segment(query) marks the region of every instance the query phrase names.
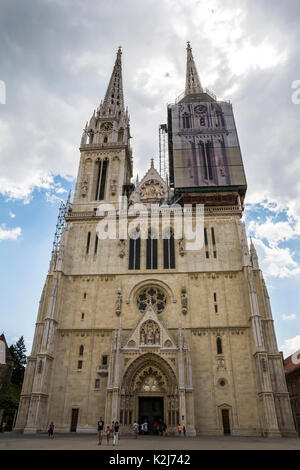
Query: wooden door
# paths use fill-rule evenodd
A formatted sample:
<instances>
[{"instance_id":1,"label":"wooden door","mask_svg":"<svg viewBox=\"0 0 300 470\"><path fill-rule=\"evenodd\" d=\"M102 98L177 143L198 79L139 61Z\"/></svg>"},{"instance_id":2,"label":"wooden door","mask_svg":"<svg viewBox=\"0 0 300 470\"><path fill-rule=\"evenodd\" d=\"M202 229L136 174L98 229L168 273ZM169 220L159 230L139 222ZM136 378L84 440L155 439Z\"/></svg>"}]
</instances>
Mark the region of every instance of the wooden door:
<instances>
[{"instance_id":1,"label":"wooden door","mask_svg":"<svg viewBox=\"0 0 300 470\"><path fill-rule=\"evenodd\" d=\"M227 409L223 409L222 412L222 418L224 434L230 434L230 427L229 410Z\"/></svg>"},{"instance_id":2,"label":"wooden door","mask_svg":"<svg viewBox=\"0 0 300 470\"><path fill-rule=\"evenodd\" d=\"M70 431L72 432L76 432L78 419L79 410L78 408L76 409L72 409L71 423L71 427Z\"/></svg>"}]
</instances>

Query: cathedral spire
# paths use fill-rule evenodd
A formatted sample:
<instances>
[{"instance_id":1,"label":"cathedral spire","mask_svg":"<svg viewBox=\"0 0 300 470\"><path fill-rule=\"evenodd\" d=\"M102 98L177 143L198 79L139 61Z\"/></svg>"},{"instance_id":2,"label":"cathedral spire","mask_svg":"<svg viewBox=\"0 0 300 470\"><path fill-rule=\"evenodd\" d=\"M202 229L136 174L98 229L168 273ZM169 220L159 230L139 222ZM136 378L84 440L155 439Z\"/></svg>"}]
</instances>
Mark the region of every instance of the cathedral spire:
<instances>
[{"instance_id":1,"label":"cathedral spire","mask_svg":"<svg viewBox=\"0 0 300 470\"><path fill-rule=\"evenodd\" d=\"M192 94L199 93L203 93L203 89L199 78L197 70L192 53L192 49L190 45L190 42L188 40L187 45L187 58L186 77L185 96Z\"/></svg>"},{"instance_id":2,"label":"cathedral spire","mask_svg":"<svg viewBox=\"0 0 300 470\"><path fill-rule=\"evenodd\" d=\"M121 54L122 56L121 46L119 46L115 63L103 103L100 105L99 110L100 115L105 116L115 116L118 111L124 111L123 83L122 82L122 69Z\"/></svg>"}]
</instances>

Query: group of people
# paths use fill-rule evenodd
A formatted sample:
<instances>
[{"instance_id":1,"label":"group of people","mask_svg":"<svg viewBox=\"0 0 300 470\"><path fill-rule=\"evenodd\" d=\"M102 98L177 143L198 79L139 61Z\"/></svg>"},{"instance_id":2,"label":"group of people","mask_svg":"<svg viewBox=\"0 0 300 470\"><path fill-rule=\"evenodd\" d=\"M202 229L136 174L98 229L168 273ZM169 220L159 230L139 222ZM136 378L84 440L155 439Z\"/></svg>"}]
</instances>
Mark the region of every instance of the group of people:
<instances>
[{"instance_id":1,"label":"group of people","mask_svg":"<svg viewBox=\"0 0 300 470\"><path fill-rule=\"evenodd\" d=\"M111 426L107 425L105 430L105 424L101 416L97 424L98 430L98 445L102 445L102 440L105 434L107 443L108 446L111 438L113 441L113 446L117 445L119 440L119 425L118 421L112 422ZM140 426L135 420L133 426L134 438L136 439L139 433L142 434L148 434L149 426L146 419ZM167 425L160 420L153 423L153 434L156 435L166 436L167 429ZM178 434L179 436L183 435L186 436L186 429L184 423L182 426L179 422L178 427ZM54 424L55 423L51 422L48 429L48 436L54 438ZM3 433L5 429L5 425L3 431Z\"/></svg>"},{"instance_id":2,"label":"group of people","mask_svg":"<svg viewBox=\"0 0 300 470\"><path fill-rule=\"evenodd\" d=\"M110 427L108 424L105 429L104 421L103 420L101 416L98 422L98 445L101 445L103 436L104 434L106 437L107 444L108 446L111 438L113 441L113 446L117 445L119 440L119 425L118 421L115 422L113 421Z\"/></svg>"},{"instance_id":3,"label":"group of people","mask_svg":"<svg viewBox=\"0 0 300 470\"><path fill-rule=\"evenodd\" d=\"M184 423L182 426L179 422L178 427L178 435L181 436L183 432L183 436L186 436L186 429Z\"/></svg>"},{"instance_id":4,"label":"group of people","mask_svg":"<svg viewBox=\"0 0 300 470\"><path fill-rule=\"evenodd\" d=\"M149 432L149 426L147 420L146 420L141 424L140 424L135 421L133 425L134 437L137 438L138 434L143 434L141 435L148 434ZM167 427L167 425L160 420L161 421L155 421L153 424L153 434L156 435L166 435Z\"/></svg>"}]
</instances>

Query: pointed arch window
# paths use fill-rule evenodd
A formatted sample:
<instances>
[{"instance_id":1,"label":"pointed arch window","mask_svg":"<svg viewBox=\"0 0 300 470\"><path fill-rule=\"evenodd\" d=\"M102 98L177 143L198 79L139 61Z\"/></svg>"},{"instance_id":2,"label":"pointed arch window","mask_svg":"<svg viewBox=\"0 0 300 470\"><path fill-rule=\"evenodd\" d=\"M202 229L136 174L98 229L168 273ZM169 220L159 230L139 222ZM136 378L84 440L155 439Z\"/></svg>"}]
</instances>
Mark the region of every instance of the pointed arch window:
<instances>
[{"instance_id":1,"label":"pointed arch window","mask_svg":"<svg viewBox=\"0 0 300 470\"><path fill-rule=\"evenodd\" d=\"M183 128L191 128L191 119L189 114L185 112L185 114L184 112L182 116L183 124Z\"/></svg>"},{"instance_id":2,"label":"pointed arch window","mask_svg":"<svg viewBox=\"0 0 300 470\"><path fill-rule=\"evenodd\" d=\"M172 229L169 228L164 231L163 236L163 255L164 269L174 269L175 267L175 249L174 234Z\"/></svg>"},{"instance_id":3,"label":"pointed arch window","mask_svg":"<svg viewBox=\"0 0 300 470\"><path fill-rule=\"evenodd\" d=\"M220 337L218 337L216 341L217 350L217 354L222 354L222 341Z\"/></svg>"},{"instance_id":4,"label":"pointed arch window","mask_svg":"<svg viewBox=\"0 0 300 470\"><path fill-rule=\"evenodd\" d=\"M140 269L140 256L141 240L139 234L139 232L135 232L135 233L131 235L129 242L129 268L130 270L137 269L135 270Z\"/></svg>"},{"instance_id":5,"label":"pointed arch window","mask_svg":"<svg viewBox=\"0 0 300 470\"><path fill-rule=\"evenodd\" d=\"M105 191L106 177L108 164L108 160L107 159L105 160L101 160L96 163L98 163L97 180L96 189L95 200L103 200L104 198Z\"/></svg>"},{"instance_id":6,"label":"pointed arch window","mask_svg":"<svg viewBox=\"0 0 300 470\"><path fill-rule=\"evenodd\" d=\"M157 235L153 230L149 230L148 234L148 238L146 240L146 269L157 269L157 254L158 244Z\"/></svg>"},{"instance_id":7,"label":"pointed arch window","mask_svg":"<svg viewBox=\"0 0 300 470\"><path fill-rule=\"evenodd\" d=\"M91 232L89 231L87 235L87 239L86 250L86 254L90 253L89 252L90 242L91 236Z\"/></svg>"},{"instance_id":8,"label":"pointed arch window","mask_svg":"<svg viewBox=\"0 0 300 470\"><path fill-rule=\"evenodd\" d=\"M200 156L203 175L204 179L209 181L213 180L213 169L214 155L214 151L213 144L210 142L199 142L199 150Z\"/></svg>"},{"instance_id":9,"label":"pointed arch window","mask_svg":"<svg viewBox=\"0 0 300 470\"><path fill-rule=\"evenodd\" d=\"M84 348L84 347L82 344L79 349L79 356L83 356Z\"/></svg>"},{"instance_id":10,"label":"pointed arch window","mask_svg":"<svg viewBox=\"0 0 300 470\"><path fill-rule=\"evenodd\" d=\"M94 252L95 256L97 254L98 246L98 240L99 240L97 232L96 231L95 240Z\"/></svg>"}]
</instances>

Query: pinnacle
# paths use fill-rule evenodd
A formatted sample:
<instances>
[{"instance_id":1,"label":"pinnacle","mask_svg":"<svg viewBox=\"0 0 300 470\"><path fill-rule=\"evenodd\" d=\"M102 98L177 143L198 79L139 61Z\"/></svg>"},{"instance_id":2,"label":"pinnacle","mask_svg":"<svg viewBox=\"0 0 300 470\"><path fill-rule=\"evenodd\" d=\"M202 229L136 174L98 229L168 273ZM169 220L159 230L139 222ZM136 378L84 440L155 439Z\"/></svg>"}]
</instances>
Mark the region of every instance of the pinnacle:
<instances>
[{"instance_id":1,"label":"pinnacle","mask_svg":"<svg viewBox=\"0 0 300 470\"><path fill-rule=\"evenodd\" d=\"M188 40L187 43L187 59L186 74L186 78L185 95L199 93L203 93L203 89L199 78L197 70L192 53L192 49Z\"/></svg>"}]
</instances>

